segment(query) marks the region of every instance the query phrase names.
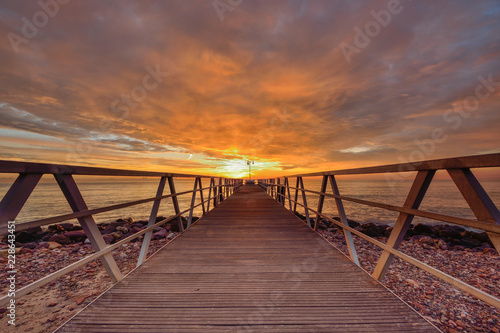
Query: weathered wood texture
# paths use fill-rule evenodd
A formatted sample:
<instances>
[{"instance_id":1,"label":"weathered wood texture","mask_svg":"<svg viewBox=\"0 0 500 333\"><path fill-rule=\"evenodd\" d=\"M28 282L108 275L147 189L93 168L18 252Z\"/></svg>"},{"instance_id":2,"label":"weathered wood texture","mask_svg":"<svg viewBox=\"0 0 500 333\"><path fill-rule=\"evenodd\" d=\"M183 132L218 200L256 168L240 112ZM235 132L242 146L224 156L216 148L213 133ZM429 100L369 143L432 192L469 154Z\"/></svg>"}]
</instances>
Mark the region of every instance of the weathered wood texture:
<instances>
[{"instance_id":1,"label":"weathered wood texture","mask_svg":"<svg viewBox=\"0 0 500 333\"><path fill-rule=\"evenodd\" d=\"M64 325L56 332L298 332L434 332L439 331L334 248L288 210L270 197L257 186L242 186L242 188L173 241Z\"/></svg>"}]
</instances>

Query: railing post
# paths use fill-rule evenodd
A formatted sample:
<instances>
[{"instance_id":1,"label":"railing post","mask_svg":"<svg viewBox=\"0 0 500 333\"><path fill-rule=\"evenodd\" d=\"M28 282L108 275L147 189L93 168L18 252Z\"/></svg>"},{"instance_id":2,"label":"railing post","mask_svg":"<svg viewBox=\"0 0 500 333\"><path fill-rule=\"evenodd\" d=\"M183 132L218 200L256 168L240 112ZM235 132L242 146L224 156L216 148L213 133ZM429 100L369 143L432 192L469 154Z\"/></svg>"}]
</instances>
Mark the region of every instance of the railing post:
<instances>
[{"instance_id":1,"label":"railing post","mask_svg":"<svg viewBox=\"0 0 500 333\"><path fill-rule=\"evenodd\" d=\"M10 187L0 203L0 226L7 226L8 221L15 221L15 220L22 208L41 178L43 174L29 174L21 173Z\"/></svg>"},{"instance_id":2,"label":"railing post","mask_svg":"<svg viewBox=\"0 0 500 333\"><path fill-rule=\"evenodd\" d=\"M71 175L53 174L66 199L73 211L73 212L77 212L89 209L88 208L80 192L76 183ZM107 246L91 214L88 216L78 218L78 220L89 240L92 246L96 252L106 248ZM107 253L100 258L112 281L115 283L121 280L123 276L111 253Z\"/></svg>"},{"instance_id":3,"label":"railing post","mask_svg":"<svg viewBox=\"0 0 500 333\"><path fill-rule=\"evenodd\" d=\"M218 203L220 203L224 200L224 196L222 183L222 178L219 178L219 187L218 192L219 196Z\"/></svg>"},{"instance_id":4,"label":"railing post","mask_svg":"<svg viewBox=\"0 0 500 333\"><path fill-rule=\"evenodd\" d=\"M182 232L184 231L184 227L182 221L182 217L178 214L180 214L179 203L178 205L178 200L175 188L174 180L172 176L168 176L170 177L167 177L170 192L172 196L172 202L174 209L175 214L179 216L177 218L179 231Z\"/></svg>"},{"instance_id":5,"label":"railing post","mask_svg":"<svg viewBox=\"0 0 500 333\"><path fill-rule=\"evenodd\" d=\"M214 179L212 176L210 179L209 187L209 191L207 205L207 212L211 211L210 210L210 203L212 199L211 195L212 193L212 188L214 187L215 183ZM213 204L215 208L215 195L214 197L214 204ZM214 195L215 193L215 187L214 189Z\"/></svg>"},{"instance_id":6,"label":"railing post","mask_svg":"<svg viewBox=\"0 0 500 333\"><path fill-rule=\"evenodd\" d=\"M202 215L205 215L207 211L205 210L205 206L203 193L203 189L201 177L198 177L199 186L200 190L199 189L200 194L202 210Z\"/></svg>"},{"instance_id":7,"label":"railing post","mask_svg":"<svg viewBox=\"0 0 500 333\"><path fill-rule=\"evenodd\" d=\"M281 180L280 178L276 178L277 189L276 192L276 201L278 201L278 203L282 204L281 187Z\"/></svg>"},{"instance_id":8,"label":"railing post","mask_svg":"<svg viewBox=\"0 0 500 333\"><path fill-rule=\"evenodd\" d=\"M481 220L496 224L500 224L500 213L498 209L481 185L470 169L467 168L463 169L448 169L447 171L464 198L478 220ZM500 252L500 235L492 232L487 232L488 235L492 243L498 252Z\"/></svg>"},{"instance_id":9,"label":"railing post","mask_svg":"<svg viewBox=\"0 0 500 333\"><path fill-rule=\"evenodd\" d=\"M285 177L285 184L287 192L287 196L289 204L289 208L290 212L292 212L292 208L291 197L289 181L288 177Z\"/></svg>"},{"instance_id":10,"label":"railing post","mask_svg":"<svg viewBox=\"0 0 500 333\"><path fill-rule=\"evenodd\" d=\"M306 218L307 223L310 228L311 226L311 222L310 220L308 207L307 203L305 190L302 177L298 177L299 180L300 178L300 187L302 192L302 196L304 207Z\"/></svg>"},{"instance_id":11,"label":"railing post","mask_svg":"<svg viewBox=\"0 0 500 333\"><path fill-rule=\"evenodd\" d=\"M293 213L296 213L297 211L298 194L300 181L298 176L296 179L295 193L294 200L294 204Z\"/></svg>"},{"instance_id":12,"label":"railing post","mask_svg":"<svg viewBox=\"0 0 500 333\"><path fill-rule=\"evenodd\" d=\"M343 229L344 234L349 253L351 259L356 265L360 266L359 260L353 239L352 234L349 230ZM336 197L335 200L339 216L344 226L349 226L342 200ZM332 190L333 194L338 196L340 195L337 183L334 175L329 176Z\"/></svg>"},{"instance_id":13,"label":"railing post","mask_svg":"<svg viewBox=\"0 0 500 333\"><path fill-rule=\"evenodd\" d=\"M198 177L196 177L194 182L194 186L192 194L191 202L188 220L187 223L187 228L189 228L191 224L192 220L193 213L196 197L197 188L198 184Z\"/></svg>"},{"instance_id":14,"label":"railing post","mask_svg":"<svg viewBox=\"0 0 500 333\"><path fill-rule=\"evenodd\" d=\"M418 172L403 206L408 208L417 209L422 201L435 173L435 170L418 171ZM406 233L414 217L414 215L404 213L400 213L386 244L392 248L397 249L403 240ZM393 259L393 255L389 252L384 250L381 255L372 274L374 278L380 281L383 279Z\"/></svg>"},{"instance_id":15,"label":"railing post","mask_svg":"<svg viewBox=\"0 0 500 333\"><path fill-rule=\"evenodd\" d=\"M139 256L137 263L137 267L141 265L146 258L150 243L152 234L152 229L144 234L144 236ZM159 208L160 207L161 199L158 199L154 201L147 227L151 227L156 223L156 219ZM157 190L156 197L162 197L166 182L166 177L161 177Z\"/></svg>"},{"instance_id":16,"label":"railing post","mask_svg":"<svg viewBox=\"0 0 500 333\"><path fill-rule=\"evenodd\" d=\"M323 208L325 196L324 194L326 191L328 180L328 176L324 175L322 179L322 181L320 189L320 194L318 200L317 214L316 217L314 225L314 230L317 231L320 217Z\"/></svg>"}]
</instances>

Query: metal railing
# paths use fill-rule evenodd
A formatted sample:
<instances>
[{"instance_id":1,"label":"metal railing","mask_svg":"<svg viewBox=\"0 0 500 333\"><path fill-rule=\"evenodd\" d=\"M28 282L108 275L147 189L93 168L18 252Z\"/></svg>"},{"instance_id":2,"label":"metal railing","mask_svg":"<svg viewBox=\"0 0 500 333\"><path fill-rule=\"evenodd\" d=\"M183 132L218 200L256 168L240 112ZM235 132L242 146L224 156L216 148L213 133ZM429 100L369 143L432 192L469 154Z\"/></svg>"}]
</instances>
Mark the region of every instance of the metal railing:
<instances>
[{"instance_id":1,"label":"metal railing","mask_svg":"<svg viewBox=\"0 0 500 333\"><path fill-rule=\"evenodd\" d=\"M168 222L176 220L180 231L184 231L182 215L188 213L187 228L192 224L193 210L201 205L203 216L210 211L210 203L215 207L221 202L234 193L242 184L242 180L221 177L186 174L151 172L74 166L7 161L0 161L0 173L13 173L18 175L8 191L0 202L0 235L7 235L8 239L13 239L9 226L16 218L44 174L53 174L73 213L21 223L15 225L15 232L48 225L73 219L77 219L96 252L40 279L16 291L16 298L23 296L44 285L96 259L100 259L112 281L117 282L124 277L112 256L111 251L132 240L144 235L137 265L140 266L146 258L151 240L153 229ZM93 209L89 209L74 179L73 175L105 176L148 177L159 178L159 184L155 196L147 198ZM107 245L92 215L142 204L149 202L153 203L147 227L142 230L111 245ZM175 215L169 217L157 222L156 220L161 200L171 198ZM194 187L192 191L176 192L174 178L194 178ZM190 208L180 211L178 196L192 194ZM0 306L4 305L11 299L6 295L0 299ZM210 179L209 187L203 187L201 178ZM163 194L167 183L171 194ZM208 190L208 199L204 199L203 190ZM200 202L195 204L199 192Z\"/></svg>"},{"instance_id":2,"label":"metal railing","mask_svg":"<svg viewBox=\"0 0 500 333\"><path fill-rule=\"evenodd\" d=\"M317 231L320 218L335 224L343 230L351 260L359 266L359 262L352 236L354 234L367 241L377 246L383 250L374 270L371 275L379 281L383 279L389 267L394 256L418 267L452 285L474 296L495 307L500 308L500 299L451 276L399 251L398 250L414 217L418 216L486 231L496 250L500 253L500 215L499 211L470 169L477 168L491 168L500 167L500 154L492 154L443 159L372 167L321 172L258 180L258 184L270 195L284 206L288 203L290 212L297 213L297 204L305 209L305 220L310 227ZM335 175L360 175L385 173L387 180L399 178L390 175L412 171L416 171L416 175L403 206L397 206L345 196L340 194ZM446 170L478 220L462 218L420 210L418 209L437 170ZM344 207L342 201L347 201L392 211L399 212L396 222L385 244L349 226ZM340 222L322 213L325 197L334 198ZM322 176L321 186L319 191L305 189L303 178ZM318 205L316 210L308 206L307 202L306 193L318 195ZM296 187L290 186L290 178L296 178ZM313 226L310 213L316 215ZM331 193L327 193L328 182L331 188ZM299 202L299 191L302 197L302 203ZM292 200L291 190L296 190Z\"/></svg>"}]
</instances>

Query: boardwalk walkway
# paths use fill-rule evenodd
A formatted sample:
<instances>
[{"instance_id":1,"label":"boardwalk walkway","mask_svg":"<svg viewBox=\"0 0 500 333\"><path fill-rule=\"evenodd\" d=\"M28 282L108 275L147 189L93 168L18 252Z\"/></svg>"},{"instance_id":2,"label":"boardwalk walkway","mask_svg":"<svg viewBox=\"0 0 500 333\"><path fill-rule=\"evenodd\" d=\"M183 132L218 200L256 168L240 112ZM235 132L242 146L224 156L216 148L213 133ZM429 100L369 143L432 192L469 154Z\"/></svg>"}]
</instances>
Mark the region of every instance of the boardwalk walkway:
<instances>
[{"instance_id":1,"label":"boardwalk walkway","mask_svg":"<svg viewBox=\"0 0 500 333\"><path fill-rule=\"evenodd\" d=\"M292 214L256 186L244 186L230 197L133 272L60 328L57 332L326 332L436 332L437 330L406 305L351 262Z\"/></svg>"}]
</instances>

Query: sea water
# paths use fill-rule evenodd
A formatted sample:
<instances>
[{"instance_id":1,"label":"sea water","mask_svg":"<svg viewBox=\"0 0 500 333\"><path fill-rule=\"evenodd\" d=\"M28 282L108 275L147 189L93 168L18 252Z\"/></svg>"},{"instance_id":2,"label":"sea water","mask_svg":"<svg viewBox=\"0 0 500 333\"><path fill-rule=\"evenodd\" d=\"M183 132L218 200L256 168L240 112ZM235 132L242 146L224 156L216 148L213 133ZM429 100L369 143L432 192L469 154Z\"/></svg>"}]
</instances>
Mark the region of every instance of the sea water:
<instances>
[{"instance_id":1,"label":"sea water","mask_svg":"<svg viewBox=\"0 0 500 333\"><path fill-rule=\"evenodd\" d=\"M79 180L76 176L77 183L88 207L92 209L156 196L159 179L123 179L100 181ZM399 206L403 205L411 185L412 181L361 180L337 177L340 195L371 201ZM68 213L72 212L56 182L45 176L43 181L39 183L16 219L16 223L21 223ZM431 185L420 207L422 210L464 218L475 219L474 215L456 187L451 180L434 180ZM367 222L383 223L393 225L399 213L374 207L367 206L347 201L343 201L347 217L362 223ZM97 214L94 217L97 223L110 222L120 218L131 217L136 220L148 219L152 206L152 202L137 205L113 211ZM498 208L500 202L500 180L484 180L481 184ZM175 180L176 192L190 191L193 189L194 179L186 179L180 178ZM168 216L173 214L174 210L170 197L162 201L158 215ZM321 185L321 178L304 178L305 188L319 192ZM333 215L338 215L335 203L332 198L326 198L322 212ZM178 197L181 211L189 208L192 197L190 193ZM309 206L313 209L317 208L318 196L307 192L306 199ZM3 180L0 184L0 199L4 196L12 182ZM431 223L439 222L417 217L414 222ZM202 213L201 206L194 210L194 215L199 217ZM203 187L208 187L209 179L203 179ZM297 205L297 212L304 214L303 208ZM206 189L203 193L205 201L209 196ZM167 183L164 194L170 194ZM298 201L302 203L302 196L299 192ZM291 186L295 186L294 178L291 178ZM293 199L296 192L292 189L291 194ZM329 185L326 191L332 193ZM198 193L196 203L200 202Z\"/></svg>"}]
</instances>

